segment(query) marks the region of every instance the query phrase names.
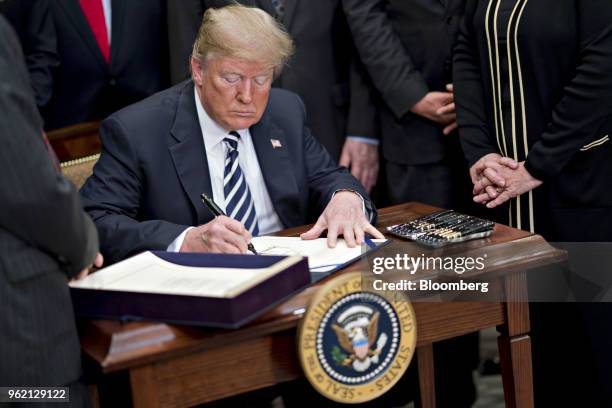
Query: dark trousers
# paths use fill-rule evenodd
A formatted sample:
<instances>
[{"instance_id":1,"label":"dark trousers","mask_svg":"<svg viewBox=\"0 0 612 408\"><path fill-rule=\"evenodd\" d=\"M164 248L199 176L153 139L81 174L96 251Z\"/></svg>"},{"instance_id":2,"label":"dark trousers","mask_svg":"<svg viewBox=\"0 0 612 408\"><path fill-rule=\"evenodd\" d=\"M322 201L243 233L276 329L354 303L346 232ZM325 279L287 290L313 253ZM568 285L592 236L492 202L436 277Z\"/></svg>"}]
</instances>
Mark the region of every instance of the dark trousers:
<instances>
[{"instance_id":1,"label":"dark trousers","mask_svg":"<svg viewBox=\"0 0 612 408\"><path fill-rule=\"evenodd\" d=\"M467 166L461 160L450 162L416 165L409 165L390 162L386 162L387 189L391 204L397 204L414 201L438 207L472 213L477 210L472 201L471 191L472 187Z\"/></svg>"}]
</instances>

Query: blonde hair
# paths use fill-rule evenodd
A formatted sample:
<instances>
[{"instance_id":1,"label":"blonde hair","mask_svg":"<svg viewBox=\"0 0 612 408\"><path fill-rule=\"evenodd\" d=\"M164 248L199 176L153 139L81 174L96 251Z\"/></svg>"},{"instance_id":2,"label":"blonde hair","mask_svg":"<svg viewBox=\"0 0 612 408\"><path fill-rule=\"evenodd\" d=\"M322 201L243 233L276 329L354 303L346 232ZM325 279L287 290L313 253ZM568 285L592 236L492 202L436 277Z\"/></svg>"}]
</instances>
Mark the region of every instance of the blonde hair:
<instances>
[{"instance_id":1,"label":"blonde hair","mask_svg":"<svg viewBox=\"0 0 612 408\"><path fill-rule=\"evenodd\" d=\"M206 10L193 49L192 55L200 64L205 65L208 58L215 57L229 57L261 62L272 65L277 76L293 53L294 47L292 39L282 26L278 23L267 13L257 8L234 4L222 8L216 9L210 8Z\"/></svg>"}]
</instances>

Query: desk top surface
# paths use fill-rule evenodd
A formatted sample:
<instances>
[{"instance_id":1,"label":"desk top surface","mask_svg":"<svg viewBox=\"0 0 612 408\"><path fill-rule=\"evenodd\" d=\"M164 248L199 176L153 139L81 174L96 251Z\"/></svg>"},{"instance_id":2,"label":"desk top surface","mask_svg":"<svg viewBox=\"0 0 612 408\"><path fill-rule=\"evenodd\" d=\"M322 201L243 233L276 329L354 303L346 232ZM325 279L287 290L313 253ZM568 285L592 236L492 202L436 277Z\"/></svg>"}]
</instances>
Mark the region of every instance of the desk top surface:
<instances>
[{"instance_id":1,"label":"desk top surface","mask_svg":"<svg viewBox=\"0 0 612 408\"><path fill-rule=\"evenodd\" d=\"M295 328L319 285L330 278L326 279L305 289L267 312L245 327L235 330L224 330L172 325L152 322L135 322L125 323L107 320L83 320L79 322L82 349L107 373L140 365L155 360L213 347ZM548 245L541 236L497 224L491 237L453 245L445 250L445 254L459 253L476 256L486 250L488 257L486 273L511 268L526 268L562 260L564 253ZM404 222L438 210L437 208L417 203L408 203L379 210L378 228L382 229L388 226ZM393 241L370 256L392 257L418 244L400 240ZM367 257L361 261L351 265L338 273L362 271L369 261ZM284 230L276 235L295 236L309 228L305 226ZM429 253L436 251L419 246L419 251Z\"/></svg>"}]
</instances>

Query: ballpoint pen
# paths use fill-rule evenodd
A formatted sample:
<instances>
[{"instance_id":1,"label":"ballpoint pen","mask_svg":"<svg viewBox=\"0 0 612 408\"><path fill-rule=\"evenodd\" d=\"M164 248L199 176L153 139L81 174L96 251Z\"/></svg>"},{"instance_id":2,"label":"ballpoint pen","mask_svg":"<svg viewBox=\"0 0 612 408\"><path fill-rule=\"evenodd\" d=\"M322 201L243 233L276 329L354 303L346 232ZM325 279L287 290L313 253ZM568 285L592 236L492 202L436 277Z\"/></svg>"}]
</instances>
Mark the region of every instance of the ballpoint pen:
<instances>
[{"instance_id":1,"label":"ballpoint pen","mask_svg":"<svg viewBox=\"0 0 612 408\"><path fill-rule=\"evenodd\" d=\"M207 207L215 216L226 215L216 203L209 197L206 194L202 193L201 196L202 201ZM253 254L257 255L257 253L252 243L248 243L248 250L252 252Z\"/></svg>"}]
</instances>

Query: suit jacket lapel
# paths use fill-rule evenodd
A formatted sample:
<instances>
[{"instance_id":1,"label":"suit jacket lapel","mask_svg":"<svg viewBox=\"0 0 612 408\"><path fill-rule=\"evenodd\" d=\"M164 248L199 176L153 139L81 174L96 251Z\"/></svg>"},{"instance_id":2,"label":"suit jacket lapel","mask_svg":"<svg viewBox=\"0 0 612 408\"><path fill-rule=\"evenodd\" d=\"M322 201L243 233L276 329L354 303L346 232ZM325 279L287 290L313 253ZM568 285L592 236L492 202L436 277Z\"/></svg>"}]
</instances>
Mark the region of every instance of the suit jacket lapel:
<instances>
[{"instance_id":1,"label":"suit jacket lapel","mask_svg":"<svg viewBox=\"0 0 612 408\"><path fill-rule=\"evenodd\" d=\"M250 128L250 132L264 180L274 208L281 221L285 226L302 224L301 220L298 195L299 191L293 172L293 165L287 149L288 147L283 130L270 121L265 113L261 121ZM272 143L273 139L280 142L280 147L274 147Z\"/></svg>"},{"instance_id":2,"label":"suit jacket lapel","mask_svg":"<svg viewBox=\"0 0 612 408\"><path fill-rule=\"evenodd\" d=\"M122 42L121 40L125 14L124 9L126 7L127 1L125 0L111 0L111 11L112 15L111 24L111 36L110 59L111 65L115 65L117 60L118 51L120 46Z\"/></svg>"},{"instance_id":3,"label":"suit jacket lapel","mask_svg":"<svg viewBox=\"0 0 612 408\"><path fill-rule=\"evenodd\" d=\"M288 31L291 25L297 9L299 0L285 0L285 13L284 17L283 22Z\"/></svg>"},{"instance_id":4,"label":"suit jacket lapel","mask_svg":"<svg viewBox=\"0 0 612 408\"><path fill-rule=\"evenodd\" d=\"M81 37L86 44L88 49L90 50L95 60L106 70L108 66L95 39L94 35L82 11L78 0L58 0L60 4L68 16L70 21L81 35Z\"/></svg>"},{"instance_id":5,"label":"suit jacket lapel","mask_svg":"<svg viewBox=\"0 0 612 408\"><path fill-rule=\"evenodd\" d=\"M199 123L194 97L194 85L192 81L188 81L185 85L180 94L174 123L170 131L176 143L169 148L178 177L196 212L198 225L211 219L212 215L202 202L200 196L203 192L212 197L212 190L205 147L201 129Z\"/></svg>"}]
</instances>

